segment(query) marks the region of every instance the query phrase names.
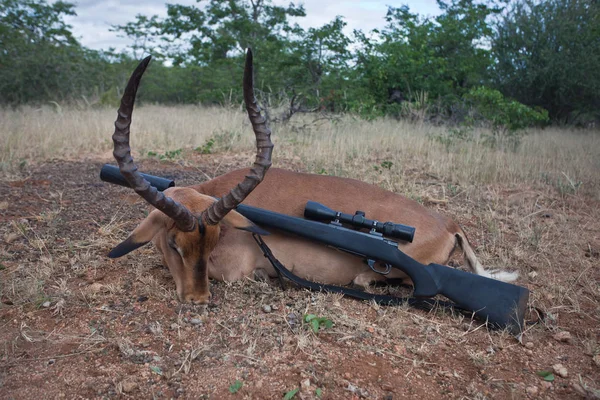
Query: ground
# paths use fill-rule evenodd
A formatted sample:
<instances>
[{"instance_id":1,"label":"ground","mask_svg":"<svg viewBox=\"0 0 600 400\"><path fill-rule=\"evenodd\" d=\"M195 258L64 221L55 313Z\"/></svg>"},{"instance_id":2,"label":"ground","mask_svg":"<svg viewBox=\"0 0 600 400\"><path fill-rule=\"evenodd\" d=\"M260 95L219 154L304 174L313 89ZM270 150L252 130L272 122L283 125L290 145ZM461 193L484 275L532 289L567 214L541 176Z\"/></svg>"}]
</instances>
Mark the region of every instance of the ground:
<instances>
[{"instance_id":1,"label":"ground","mask_svg":"<svg viewBox=\"0 0 600 400\"><path fill-rule=\"evenodd\" d=\"M404 307L383 307L338 296L312 293L289 286L284 292L276 282L211 282L212 300L207 307L180 304L175 298L175 285L151 245L120 259L110 260L105 255L142 219L147 208L130 190L99 182L100 162L56 162L27 167L0 182L0 399L63 398L285 398L312 399L499 398L598 398L600 383L600 308L600 203L584 194L570 195L548 188L486 186L453 193L448 202L428 202L463 225L484 265L506 263L522 275L517 283L532 290L531 305L547 314L542 322L530 311L531 324L521 338L488 329L475 320L445 312L428 313ZM179 186L197 182L218 165L222 171L244 165L241 160L206 157L194 167L150 160L141 163L142 171L174 178ZM314 333L302 320L307 313L333 321L333 326ZM424 177L423 186L437 177Z\"/></svg>"}]
</instances>

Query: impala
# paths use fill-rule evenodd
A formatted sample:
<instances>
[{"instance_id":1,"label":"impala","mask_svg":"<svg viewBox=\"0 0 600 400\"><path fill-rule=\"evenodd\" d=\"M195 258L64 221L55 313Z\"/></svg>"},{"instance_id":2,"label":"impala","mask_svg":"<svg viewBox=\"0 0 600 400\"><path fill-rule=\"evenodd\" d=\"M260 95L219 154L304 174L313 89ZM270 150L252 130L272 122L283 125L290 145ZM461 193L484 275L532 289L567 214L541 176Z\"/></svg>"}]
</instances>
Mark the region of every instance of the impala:
<instances>
[{"instance_id":1,"label":"impala","mask_svg":"<svg viewBox=\"0 0 600 400\"><path fill-rule=\"evenodd\" d=\"M247 55L243 81L244 97L248 114L256 137L257 153L253 168L234 171L194 186L170 188L161 193L151 186L138 172L130 153L129 132L134 102L138 86L150 59L143 60L132 75L123 94L113 137L115 158L122 173L132 188L154 208L123 242L116 246L108 255L112 258L120 257L152 241L161 253L163 264L168 267L175 281L178 296L181 302L206 303L210 299L209 278L232 281L248 277L275 277L276 273L252 238L252 233L267 234L233 209L241 202L285 214L302 217L305 204L309 200L317 201L337 210L352 212L358 209L364 210L369 218L381 221L392 221L416 227L414 242L398 244L401 250L423 264L446 264L457 245L463 252L467 264L473 273L506 281L514 281L519 274L502 271L486 271L478 261L464 232L459 225L447 217L440 215L405 197L353 179L300 173L274 168L269 171L273 146L269 130L254 96L252 54L249 50ZM277 258L298 276L319 282L340 285L355 284L363 287L374 281L403 277L401 271L395 270L386 276L374 272L360 258L303 239L275 232L263 238Z\"/></svg>"}]
</instances>

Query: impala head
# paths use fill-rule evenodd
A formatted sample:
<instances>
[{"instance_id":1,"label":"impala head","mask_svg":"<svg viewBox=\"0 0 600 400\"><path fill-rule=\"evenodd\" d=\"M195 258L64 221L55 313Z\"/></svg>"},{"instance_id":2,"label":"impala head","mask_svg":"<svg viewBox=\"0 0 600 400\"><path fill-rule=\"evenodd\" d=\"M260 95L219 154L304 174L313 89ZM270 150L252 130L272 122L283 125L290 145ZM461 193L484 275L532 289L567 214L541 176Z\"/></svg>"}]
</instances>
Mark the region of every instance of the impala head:
<instances>
[{"instance_id":1,"label":"impala head","mask_svg":"<svg viewBox=\"0 0 600 400\"><path fill-rule=\"evenodd\" d=\"M173 275L180 301L199 303L207 303L210 297L207 266L209 256L219 240L220 224L226 224L236 228L262 234L267 234L240 214L232 210L248 196L253 189L262 181L266 172L270 166L273 146L270 139L270 133L253 93L252 52L248 50L245 67L243 88L246 107L257 140L257 155L252 169L245 179L219 200L199 193L190 188L170 188L161 193L150 185L137 170L132 158L129 143L131 119L136 93L142 76L150 60L149 56L141 62L132 75L124 92L118 112L113 138L114 146L114 156L118 163L121 173L136 192L150 204L156 208L135 229L128 238L117 246L109 253L109 257L114 258L122 256L153 240L163 255L163 260Z\"/></svg>"}]
</instances>

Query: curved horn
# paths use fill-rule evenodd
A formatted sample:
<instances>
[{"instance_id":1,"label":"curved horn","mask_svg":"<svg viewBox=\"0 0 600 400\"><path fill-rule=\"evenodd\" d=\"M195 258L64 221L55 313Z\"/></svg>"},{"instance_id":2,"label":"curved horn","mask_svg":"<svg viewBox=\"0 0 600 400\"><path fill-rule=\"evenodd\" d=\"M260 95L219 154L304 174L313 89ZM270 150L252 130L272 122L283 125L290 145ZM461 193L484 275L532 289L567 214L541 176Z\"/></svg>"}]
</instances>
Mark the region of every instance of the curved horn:
<instances>
[{"instance_id":1,"label":"curved horn","mask_svg":"<svg viewBox=\"0 0 600 400\"><path fill-rule=\"evenodd\" d=\"M244 99L246 104L246 108L255 134L257 145L257 153L255 161L251 170L244 180L224 196L202 213L203 220L208 224L213 225L217 224L227 213L233 209L245 199L263 179L267 171L271 165L271 160L273 145L270 139L271 132L266 123L266 119L262 116L254 94L253 81L253 59L251 49L248 49L246 59L243 82Z\"/></svg>"},{"instance_id":2,"label":"curved horn","mask_svg":"<svg viewBox=\"0 0 600 400\"><path fill-rule=\"evenodd\" d=\"M131 155L131 150L129 142L131 119L137 90L142 76L152 57L148 56L140 63L131 76L122 97L115 126L115 131L112 137L114 144L113 154L119 165L120 171L129 184L142 198L175 221L178 228L184 231L193 231L196 226L196 219L188 209L160 192L146 180L139 173Z\"/></svg>"}]
</instances>

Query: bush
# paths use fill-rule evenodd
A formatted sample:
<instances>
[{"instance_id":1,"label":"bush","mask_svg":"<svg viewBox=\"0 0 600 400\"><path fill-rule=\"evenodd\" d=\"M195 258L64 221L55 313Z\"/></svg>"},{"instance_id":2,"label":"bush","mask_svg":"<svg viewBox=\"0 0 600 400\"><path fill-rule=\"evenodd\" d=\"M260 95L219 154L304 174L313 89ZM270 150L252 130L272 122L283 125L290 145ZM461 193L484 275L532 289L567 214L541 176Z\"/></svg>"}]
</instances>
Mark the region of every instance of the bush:
<instances>
[{"instance_id":1,"label":"bush","mask_svg":"<svg viewBox=\"0 0 600 400\"><path fill-rule=\"evenodd\" d=\"M487 125L492 130L493 136L487 138L487 142L494 147L502 142L508 142L514 149L518 146L521 136L526 128L534 126L544 125L549 122L548 112L541 108L532 108L516 101L505 97L497 90L481 86L472 89L465 95L465 99L472 109L471 115L467 119L466 123L473 125L480 123Z\"/></svg>"},{"instance_id":2,"label":"bush","mask_svg":"<svg viewBox=\"0 0 600 400\"><path fill-rule=\"evenodd\" d=\"M470 104L478 117L489 123L492 130L495 134L511 134L529 127L537 125L546 124L549 120L547 111L541 108L532 108L516 101L506 98L497 90L481 86L470 90L464 97Z\"/></svg>"}]
</instances>

